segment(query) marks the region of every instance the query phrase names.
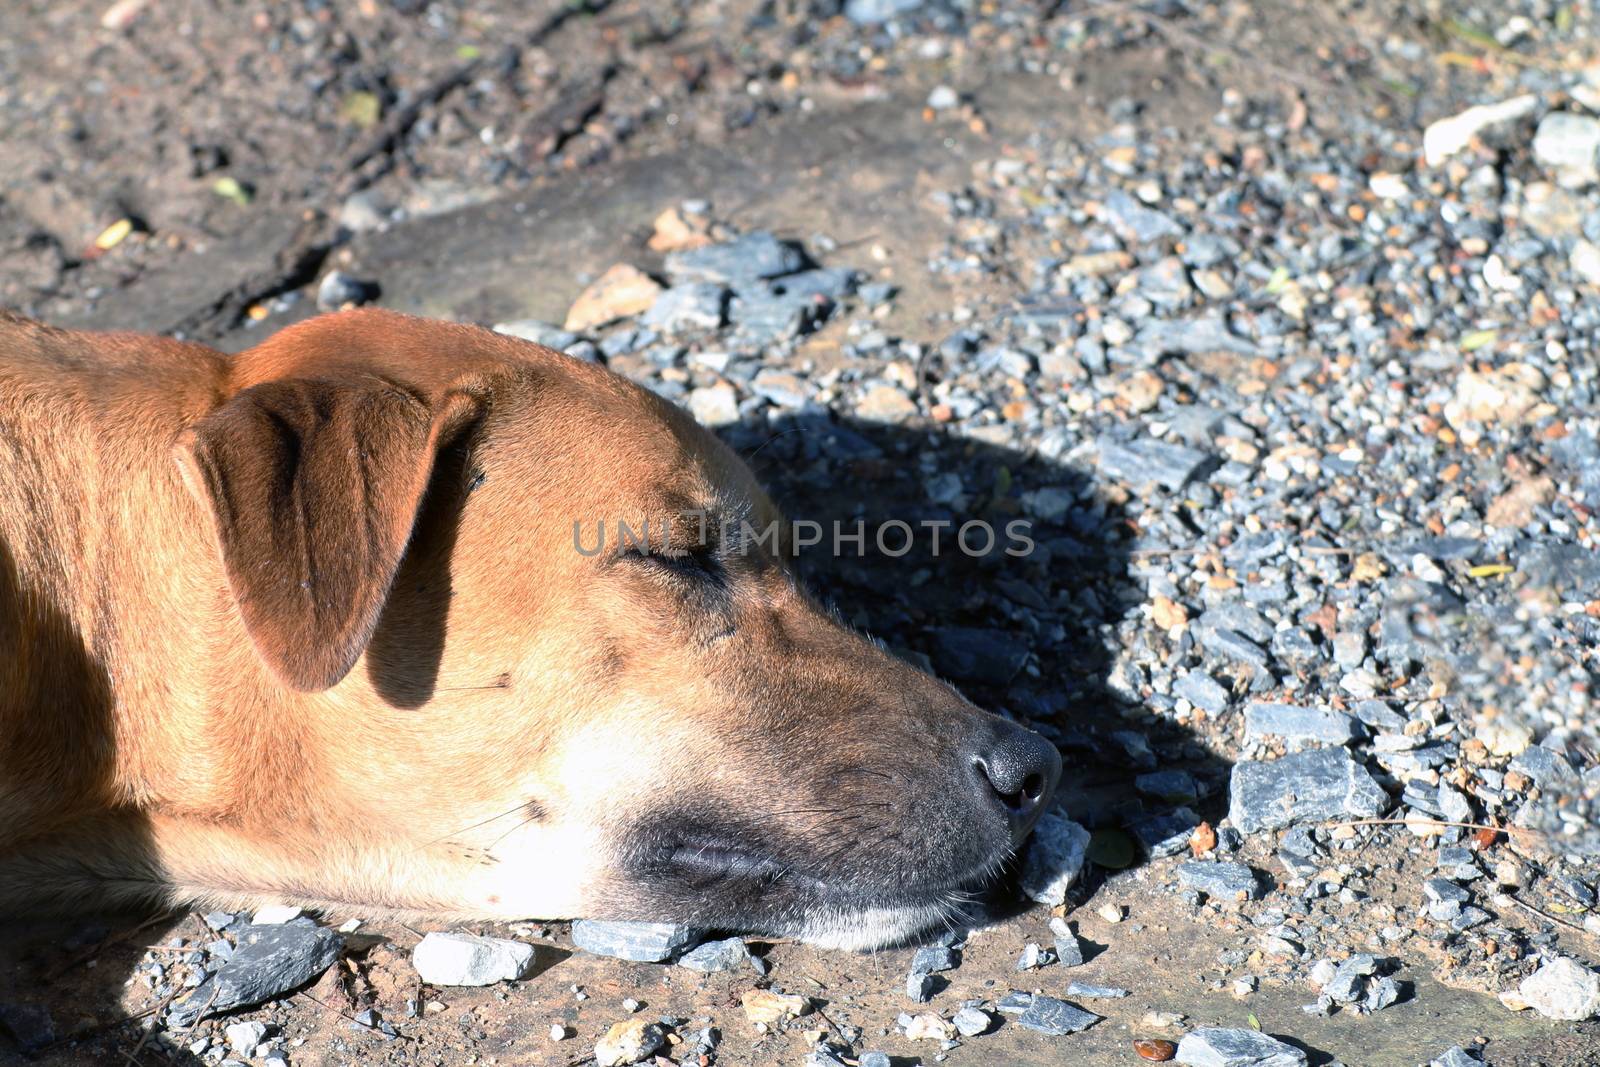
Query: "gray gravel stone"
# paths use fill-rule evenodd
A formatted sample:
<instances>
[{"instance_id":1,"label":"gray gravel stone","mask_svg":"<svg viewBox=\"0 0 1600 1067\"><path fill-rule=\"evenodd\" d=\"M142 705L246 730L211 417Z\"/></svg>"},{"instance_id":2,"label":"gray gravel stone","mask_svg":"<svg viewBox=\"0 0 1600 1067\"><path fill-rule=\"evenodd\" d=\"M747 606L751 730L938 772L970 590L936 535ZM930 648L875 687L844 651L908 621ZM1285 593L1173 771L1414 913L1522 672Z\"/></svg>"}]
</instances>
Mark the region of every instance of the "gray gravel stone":
<instances>
[{"instance_id":1,"label":"gray gravel stone","mask_svg":"<svg viewBox=\"0 0 1600 1067\"><path fill-rule=\"evenodd\" d=\"M1589 184L1595 180L1600 166L1600 120L1584 115L1567 112L1552 112L1541 120L1532 144L1533 154L1539 162L1553 171L1561 184L1573 187Z\"/></svg>"},{"instance_id":2,"label":"gray gravel stone","mask_svg":"<svg viewBox=\"0 0 1600 1067\"><path fill-rule=\"evenodd\" d=\"M1118 999L1128 996L1131 991L1118 987L1090 984L1072 980L1065 989L1065 995L1069 997L1092 999Z\"/></svg>"},{"instance_id":3,"label":"gray gravel stone","mask_svg":"<svg viewBox=\"0 0 1600 1067\"><path fill-rule=\"evenodd\" d=\"M860 280L860 272L851 268L839 267L821 267L784 276L769 283L773 293L793 297L811 297L837 302L854 293Z\"/></svg>"},{"instance_id":4,"label":"gray gravel stone","mask_svg":"<svg viewBox=\"0 0 1600 1067\"><path fill-rule=\"evenodd\" d=\"M806 407L811 401L814 391L808 382L791 373L768 367L758 372L749 384L750 391L780 407L798 409Z\"/></svg>"},{"instance_id":5,"label":"gray gravel stone","mask_svg":"<svg viewBox=\"0 0 1600 1067\"><path fill-rule=\"evenodd\" d=\"M200 1018L266 1002L310 982L328 968L338 956L344 941L333 931L312 925L291 924L253 926L241 934L234 956L168 1011L168 1024L185 1028Z\"/></svg>"},{"instance_id":6,"label":"gray gravel stone","mask_svg":"<svg viewBox=\"0 0 1600 1067\"><path fill-rule=\"evenodd\" d=\"M564 351L579 340L579 335L542 320L527 318L498 323L493 326L495 332L525 340L560 351Z\"/></svg>"},{"instance_id":7,"label":"gray gravel stone","mask_svg":"<svg viewBox=\"0 0 1600 1067\"><path fill-rule=\"evenodd\" d=\"M758 344L770 344L796 337L810 329L823 315L826 307L812 298L761 294L736 296L729 307L729 321L741 336L749 338Z\"/></svg>"},{"instance_id":8,"label":"gray gravel stone","mask_svg":"<svg viewBox=\"0 0 1600 1067\"><path fill-rule=\"evenodd\" d=\"M930 973L914 971L907 978L905 989L907 997L917 1003L926 1003L932 1000L939 981Z\"/></svg>"},{"instance_id":9,"label":"gray gravel stone","mask_svg":"<svg viewBox=\"0 0 1600 1067\"><path fill-rule=\"evenodd\" d=\"M1173 690L1174 695L1187 700L1193 705L1213 715L1219 715L1225 711L1229 702L1229 692L1211 677L1203 672L1193 671L1182 676L1174 683Z\"/></svg>"},{"instance_id":10,"label":"gray gravel stone","mask_svg":"<svg viewBox=\"0 0 1600 1067\"><path fill-rule=\"evenodd\" d=\"M861 284L858 289L858 293L862 301L871 307L887 303L896 295L897 289L892 283L875 281Z\"/></svg>"},{"instance_id":11,"label":"gray gravel stone","mask_svg":"<svg viewBox=\"0 0 1600 1067\"><path fill-rule=\"evenodd\" d=\"M640 962L660 962L670 959L700 939L700 933L691 928L675 924L578 920L572 924L572 941L578 947L593 954Z\"/></svg>"},{"instance_id":12,"label":"gray gravel stone","mask_svg":"<svg viewBox=\"0 0 1600 1067\"><path fill-rule=\"evenodd\" d=\"M1139 792L1146 795L1173 802L1195 800L1198 795L1198 787L1193 776L1185 771L1172 769L1152 772L1135 776L1135 786Z\"/></svg>"},{"instance_id":13,"label":"gray gravel stone","mask_svg":"<svg viewBox=\"0 0 1600 1067\"><path fill-rule=\"evenodd\" d=\"M988 1013L976 1007L966 1006L957 1011L950 1021L963 1037L975 1037L986 1033L993 1024L993 1020Z\"/></svg>"},{"instance_id":14,"label":"gray gravel stone","mask_svg":"<svg viewBox=\"0 0 1600 1067\"><path fill-rule=\"evenodd\" d=\"M1273 761L1241 761L1235 765L1231 773L1229 818L1235 828L1244 833L1281 828L1309 820L1325 820L1343 817L1366 818L1381 816L1389 805L1389 796L1366 769L1341 748L1308 750Z\"/></svg>"},{"instance_id":15,"label":"gray gravel stone","mask_svg":"<svg viewBox=\"0 0 1600 1067\"><path fill-rule=\"evenodd\" d=\"M334 270L324 276L318 287L316 301L319 308L325 311L335 311L348 305L358 306L366 303L377 295L377 286L372 282L358 279L341 271Z\"/></svg>"},{"instance_id":16,"label":"gray gravel stone","mask_svg":"<svg viewBox=\"0 0 1600 1067\"><path fill-rule=\"evenodd\" d=\"M1064 902L1066 891L1077 878L1085 862L1090 835L1084 827L1053 812L1047 812L1039 820L1026 847L1020 885L1030 899L1053 907Z\"/></svg>"},{"instance_id":17,"label":"gray gravel stone","mask_svg":"<svg viewBox=\"0 0 1600 1067\"><path fill-rule=\"evenodd\" d=\"M1025 1011L1018 1016L1017 1023L1026 1028L1054 1036L1059 1036L1078 1032L1087 1028L1100 1020L1100 1016L1059 999L1036 993L1031 999Z\"/></svg>"},{"instance_id":18,"label":"gray gravel stone","mask_svg":"<svg viewBox=\"0 0 1600 1067\"><path fill-rule=\"evenodd\" d=\"M912 13L923 7L927 0L845 0L844 13L851 21L865 25L875 25L903 15Z\"/></svg>"},{"instance_id":19,"label":"gray gravel stone","mask_svg":"<svg viewBox=\"0 0 1600 1067\"><path fill-rule=\"evenodd\" d=\"M1162 813L1134 821L1127 826L1128 830L1151 857L1158 858L1176 854L1187 849L1193 832L1199 825L1202 819L1189 807L1180 807L1171 812Z\"/></svg>"},{"instance_id":20,"label":"gray gravel stone","mask_svg":"<svg viewBox=\"0 0 1600 1067\"><path fill-rule=\"evenodd\" d=\"M687 969L704 973L710 973L734 970L753 961L753 957L744 941L738 937L707 942L685 953L678 958L677 964Z\"/></svg>"},{"instance_id":21,"label":"gray gravel stone","mask_svg":"<svg viewBox=\"0 0 1600 1067\"><path fill-rule=\"evenodd\" d=\"M959 951L952 947L943 945L933 945L920 948L914 954L911 966L911 974L931 974L955 969L960 966L961 958Z\"/></svg>"},{"instance_id":22,"label":"gray gravel stone","mask_svg":"<svg viewBox=\"0 0 1600 1067\"><path fill-rule=\"evenodd\" d=\"M1201 1028L1188 1033L1180 1040L1175 1062L1191 1067L1305 1067L1308 1059L1303 1051L1258 1031L1247 1029Z\"/></svg>"},{"instance_id":23,"label":"gray gravel stone","mask_svg":"<svg viewBox=\"0 0 1600 1067\"><path fill-rule=\"evenodd\" d=\"M1256 702L1245 707L1246 738L1250 740L1258 740L1274 736L1297 742L1316 741L1338 744L1348 744L1365 736L1360 724L1354 717L1330 708L1312 708L1286 704Z\"/></svg>"},{"instance_id":24,"label":"gray gravel stone","mask_svg":"<svg viewBox=\"0 0 1600 1067\"><path fill-rule=\"evenodd\" d=\"M1051 964L1055 961L1054 955L1047 950L1043 950L1036 943L1028 943L1023 949L1015 966L1015 970L1022 971L1034 969Z\"/></svg>"},{"instance_id":25,"label":"gray gravel stone","mask_svg":"<svg viewBox=\"0 0 1600 1067\"><path fill-rule=\"evenodd\" d=\"M1215 456L1186 446L1148 438L1125 443L1103 438L1099 443L1100 467L1104 475L1135 485L1157 483L1172 491L1182 489L1187 483L1215 465Z\"/></svg>"},{"instance_id":26,"label":"gray gravel stone","mask_svg":"<svg viewBox=\"0 0 1600 1067\"><path fill-rule=\"evenodd\" d=\"M1145 206L1122 190L1113 189L1106 194L1102 201L1108 221L1131 241L1138 244L1146 244L1163 238L1181 236L1183 228L1162 212Z\"/></svg>"},{"instance_id":27,"label":"gray gravel stone","mask_svg":"<svg viewBox=\"0 0 1600 1067\"><path fill-rule=\"evenodd\" d=\"M240 1056L246 1059L255 1057L258 1047L263 1041L267 1033L267 1025L259 1021L246 1021L227 1025L224 1032L229 1047Z\"/></svg>"},{"instance_id":28,"label":"gray gravel stone","mask_svg":"<svg viewBox=\"0 0 1600 1067\"><path fill-rule=\"evenodd\" d=\"M1057 960L1062 967L1069 968L1080 966L1084 963L1084 955L1080 941L1066 920L1060 917L1053 917L1050 921L1050 928L1052 932Z\"/></svg>"},{"instance_id":29,"label":"gray gravel stone","mask_svg":"<svg viewBox=\"0 0 1600 1067\"><path fill-rule=\"evenodd\" d=\"M1397 1002L1402 994L1402 987L1393 977L1381 977L1370 984L1367 995L1363 1003L1364 1010L1370 1013L1381 1011Z\"/></svg>"},{"instance_id":30,"label":"gray gravel stone","mask_svg":"<svg viewBox=\"0 0 1600 1067\"><path fill-rule=\"evenodd\" d=\"M760 231L746 234L729 242L669 253L664 259L664 267L675 288L681 282L747 283L797 272L806 266L805 256L795 244L780 240L769 232Z\"/></svg>"},{"instance_id":31,"label":"gray gravel stone","mask_svg":"<svg viewBox=\"0 0 1600 1067\"><path fill-rule=\"evenodd\" d=\"M1221 900L1257 899L1263 894L1256 871L1245 864L1234 862L1190 861L1179 865L1177 872L1181 884Z\"/></svg>"},{"instance_id":32,"label":"gray gravel stone","mask_svg":"<svg viewBox=\"0 0 1600 1067\"><path fill-rule=\"evenodd\" d=\"M641 325L671 334L700 331L714 330L722 325L728 292L724 286L710 282L678 284L662 291L639 319Z\"/></svg>"},{"instance_id":33,"label":"gray gravel stone","mask_svg":"<svg viewBox=\"0 0 1600 1067\"><path fill-rule=\"evenodd\" d=\"M1020 1015L1026 1012L1034 999L1033 994L1022 991L1011 990L1002 998L996 1002L996 1008L1000 1013L1008 1015Z\"/></svg>"}]
</instances>

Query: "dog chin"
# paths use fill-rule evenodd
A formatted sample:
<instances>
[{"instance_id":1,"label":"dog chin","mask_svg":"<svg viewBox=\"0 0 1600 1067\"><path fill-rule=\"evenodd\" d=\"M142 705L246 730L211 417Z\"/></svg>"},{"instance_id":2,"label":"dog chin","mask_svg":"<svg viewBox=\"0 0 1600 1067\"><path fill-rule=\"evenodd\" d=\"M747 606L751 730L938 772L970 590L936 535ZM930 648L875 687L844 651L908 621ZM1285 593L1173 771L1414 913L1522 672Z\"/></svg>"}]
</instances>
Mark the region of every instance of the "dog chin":
<instances>
[{"instance_id":1,"label":"dog chin","mask_svg":"<svg viewBox=\"0 0 1600 1067\"><path fill-rule=\"evenodd\" d=\"M790 935L820 948L853 951L869 951L903 945L935 932L946 932L959 928L964 912L956 900L942 899L926 903L900 906L828 907L807 913Z\"/></svg>"}]
</instances>

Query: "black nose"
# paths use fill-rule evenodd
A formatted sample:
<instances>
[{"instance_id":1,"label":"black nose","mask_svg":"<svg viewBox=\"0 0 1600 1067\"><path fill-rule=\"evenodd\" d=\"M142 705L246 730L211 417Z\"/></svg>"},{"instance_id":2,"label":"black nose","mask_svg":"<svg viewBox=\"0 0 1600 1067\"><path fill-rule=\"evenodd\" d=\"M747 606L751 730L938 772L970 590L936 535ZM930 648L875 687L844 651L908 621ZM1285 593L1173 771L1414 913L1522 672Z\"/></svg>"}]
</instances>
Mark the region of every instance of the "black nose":
<instances>
[{"instance_id":1,"label":"black nose","mask_svg":"<svg viewBox=\"0 0 1600 1067\"><path fill-rule=\"evenodd\" d=\"M1059 779L1061 768L1060 756L1054 745L1038 734L1006 720L998 720L988 738L977 747L971 763L983 783L1003 805L1011 821L1013 829L1019 836L1030 829L1042 811Z\"/></svg>"}]
</instances>

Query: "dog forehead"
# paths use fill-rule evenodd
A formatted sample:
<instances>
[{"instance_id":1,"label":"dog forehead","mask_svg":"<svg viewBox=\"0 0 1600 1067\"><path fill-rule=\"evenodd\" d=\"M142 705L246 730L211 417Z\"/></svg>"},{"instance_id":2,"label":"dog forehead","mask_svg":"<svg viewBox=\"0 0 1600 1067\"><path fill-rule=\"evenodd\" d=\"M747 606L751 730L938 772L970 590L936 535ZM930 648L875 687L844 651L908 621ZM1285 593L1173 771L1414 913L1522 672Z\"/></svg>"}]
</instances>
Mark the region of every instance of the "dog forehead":
<instances>
[{"instance_id":1,"label":"dog forehead","mask_svg":"<svg viewBox=\"0 0 1600 1067\"><path fill-rule=\"evenodd\" d=\"M541 368L541 373L497 392L493 411L473 452L474 465L486 478L544 487L553 497L577 503L676 509L745 506L760 493L744 465L719 440L679 407L609 371L574 361Z\"/></svg>"}]
</instances>

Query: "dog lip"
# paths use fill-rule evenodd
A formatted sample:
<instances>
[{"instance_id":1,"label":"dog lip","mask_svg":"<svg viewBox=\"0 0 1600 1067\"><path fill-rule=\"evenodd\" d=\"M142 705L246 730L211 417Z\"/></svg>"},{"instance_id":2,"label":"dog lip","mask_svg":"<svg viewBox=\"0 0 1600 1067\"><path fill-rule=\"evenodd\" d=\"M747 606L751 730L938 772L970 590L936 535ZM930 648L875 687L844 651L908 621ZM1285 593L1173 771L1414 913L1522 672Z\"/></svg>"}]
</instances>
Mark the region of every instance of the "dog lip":
<instances>
[{"instance_id":1,"label":"dog lip","mask_svg":"<svg viewBox=\"0 0 1600 1067\"><path fill-rule=\"evenodd\" d=\"M668 865L679 870L711 880L738 878L765 881L775 881L789 874L787 867L774 858L756 850L723 842L707 841L684 842L671 849L666 858Z\"/></svg>"},{"instance_id":2,"label":"dog lip","mask_svg":"<svg viewBox=\"0 0 1600 1067\"><path fill-rule=\"evenodd\" d=\"M933 882L920 882L910 878L891 890L881 886L853 885L847 876L823 876L807 872L803 865L789 864L756 847L713 839L698 839L678 842L664 854L665 866L677 873L688 876L698 889L726 881L754 882L762 886L785 884L823 899L846 904L917 904L981 890L994 878L1012 854L1008 847L997 848L988 858L962 872Z\"/></svg>"}]
</instances>

